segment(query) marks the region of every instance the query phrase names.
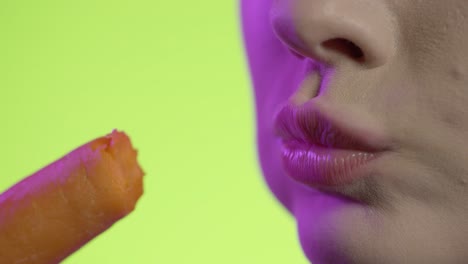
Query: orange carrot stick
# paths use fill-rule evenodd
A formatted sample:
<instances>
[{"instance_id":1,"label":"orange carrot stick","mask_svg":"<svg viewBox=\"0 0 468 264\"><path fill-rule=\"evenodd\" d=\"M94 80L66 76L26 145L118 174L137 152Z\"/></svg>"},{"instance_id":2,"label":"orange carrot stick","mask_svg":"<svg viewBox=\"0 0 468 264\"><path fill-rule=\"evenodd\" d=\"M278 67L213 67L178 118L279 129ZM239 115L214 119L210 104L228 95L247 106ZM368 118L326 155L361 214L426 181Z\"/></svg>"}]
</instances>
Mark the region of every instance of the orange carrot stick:
<instances>
[{"instance_id":1,"label":"orange carrot stick","mask_svg":"<svg viewBox=\"0 0 468 264\"><path fill-rule=\"evenodd\" d=\"M45 167L14 185L0 196L0 263L18 264L23 263L32 263L43 264L58 263L77 250L93 238L103 232L119 220L134 210L136 203L143 192L143 172L137 162L137 151L133 149L130 140L125 133L114 130L111 134L96 139L74 150L60 159Z\"/></svg>"}]
</instances>

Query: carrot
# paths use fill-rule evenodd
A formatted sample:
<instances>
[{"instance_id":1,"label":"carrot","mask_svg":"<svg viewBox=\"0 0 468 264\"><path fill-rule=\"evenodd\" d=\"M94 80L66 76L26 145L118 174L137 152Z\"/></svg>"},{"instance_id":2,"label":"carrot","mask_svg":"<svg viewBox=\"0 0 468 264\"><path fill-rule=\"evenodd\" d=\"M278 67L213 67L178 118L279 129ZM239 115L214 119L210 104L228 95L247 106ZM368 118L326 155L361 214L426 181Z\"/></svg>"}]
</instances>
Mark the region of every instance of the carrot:
<instances>
[{"instance_id":1,"label":"carrot","mask_svg":"<svg viewBox=\"0 0 468 264\"><path fill-rule=\"evenodd\" d=\"M143 192L143 172L137 162L137 151L133 149L130 140L125 133L114 130L109 135L98 138L85 144L19 182L0 195L0 263L16 264L25 263L47 264L60 262L92 239L106 230L119 220L134 210L136 203Z\"/></svg>"}]
</instances>

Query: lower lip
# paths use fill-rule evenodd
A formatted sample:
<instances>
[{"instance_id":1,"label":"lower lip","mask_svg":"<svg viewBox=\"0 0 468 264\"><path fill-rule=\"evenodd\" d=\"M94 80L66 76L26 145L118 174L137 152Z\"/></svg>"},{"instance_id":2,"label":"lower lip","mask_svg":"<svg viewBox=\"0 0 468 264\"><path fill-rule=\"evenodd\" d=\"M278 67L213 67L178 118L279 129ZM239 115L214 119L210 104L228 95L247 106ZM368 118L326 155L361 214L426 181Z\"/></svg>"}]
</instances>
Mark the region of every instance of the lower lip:
<instances>
[{"instance_id":1,"label":"lower lip","mask_svg":"<svg viewBox=\"0 0 468 264\"><path fill-rule=\"evenodd\" d=\"M341 186L350 184L356 180L367 175L363 170L366 164L379 157L378 153L374 153L359 151L340 149L333 149L310 145L296 141L283 142L282 157L283 164L287 174L295 180L313 187L337 186Z\"/></svg>"}]
</instances>

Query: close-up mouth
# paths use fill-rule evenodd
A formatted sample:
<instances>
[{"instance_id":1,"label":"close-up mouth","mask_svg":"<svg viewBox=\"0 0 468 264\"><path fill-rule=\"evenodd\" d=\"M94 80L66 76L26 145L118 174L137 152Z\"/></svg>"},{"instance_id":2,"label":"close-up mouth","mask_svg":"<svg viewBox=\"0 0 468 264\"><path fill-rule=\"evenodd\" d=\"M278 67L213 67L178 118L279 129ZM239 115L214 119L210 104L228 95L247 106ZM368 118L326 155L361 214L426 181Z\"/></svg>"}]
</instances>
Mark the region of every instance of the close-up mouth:
<instances>
[{"instance_id":1,"label":"close-up mouth","mask_svg":"<svg viewBox=\"0 0 468 264\"><path fill-rule=\"evenodd\" d=\"M378 140L384 137L377 131L372 129L353 126L345 116L333 117L333 113L327 113L317 105L307 104L299 107L287 103L275 116L274 134L280 139L281 145L282 165L287 175L297 182L324 192L355 198L365 195L364 179L372 173L372 164L390 149L385 140Z\"/></svg>"},{"instance_id":2,"label":"close-up mouth","mask_svg":"<svg viewBox=\"0 0 468 264\"><path fill-rule=\"evenodd\" d=\"M342 116L338 118L332 117L329 113L319 110L319 108L312 104L308 104L298 107L291 104L285 104L276 115L274 121L274 131L275 135L285 141L294 141L313 146L318 146L324 148L344 149L371 152L375 152L388 150L389 146L384 143L386 142L371 140L376 137L381 137L378 133L366 128L354 128L347 118Z\"/></svg>"}]
</instances>

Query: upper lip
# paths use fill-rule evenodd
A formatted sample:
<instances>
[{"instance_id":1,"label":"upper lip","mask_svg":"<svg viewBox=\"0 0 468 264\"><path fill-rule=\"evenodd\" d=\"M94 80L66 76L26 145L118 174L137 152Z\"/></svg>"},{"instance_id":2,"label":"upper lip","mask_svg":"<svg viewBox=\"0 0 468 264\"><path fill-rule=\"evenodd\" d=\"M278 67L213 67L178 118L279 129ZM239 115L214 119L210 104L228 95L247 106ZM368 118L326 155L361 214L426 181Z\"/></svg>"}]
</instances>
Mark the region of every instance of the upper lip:
<instances>
[{"instance_id":1,"label":"upper lip","mask_svg":"<svg viewBox=\"0 0 468 264\"><path fill-rule=\"evenodd\" d=\"M274 122L274 129L275 135L281 138L285 141L295 140L307 144L327 148L347 149L370 152L374 152L388 150L386 143L378 133L367 128L360 127L357 129L350 122L351 118L332 116L332 113L327 113L310 103L299 107L288 103L277 112Z\"/></svg>"}]
</instances>

